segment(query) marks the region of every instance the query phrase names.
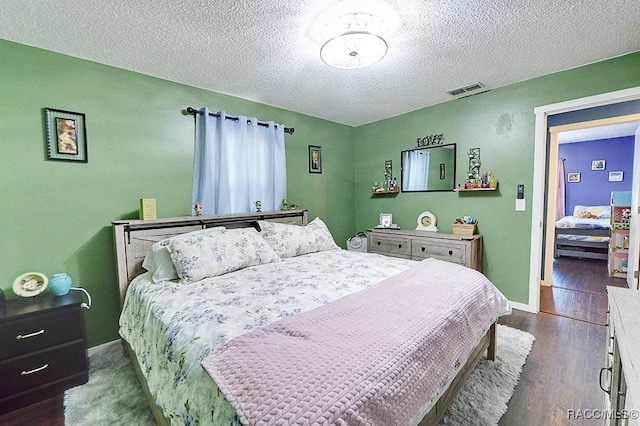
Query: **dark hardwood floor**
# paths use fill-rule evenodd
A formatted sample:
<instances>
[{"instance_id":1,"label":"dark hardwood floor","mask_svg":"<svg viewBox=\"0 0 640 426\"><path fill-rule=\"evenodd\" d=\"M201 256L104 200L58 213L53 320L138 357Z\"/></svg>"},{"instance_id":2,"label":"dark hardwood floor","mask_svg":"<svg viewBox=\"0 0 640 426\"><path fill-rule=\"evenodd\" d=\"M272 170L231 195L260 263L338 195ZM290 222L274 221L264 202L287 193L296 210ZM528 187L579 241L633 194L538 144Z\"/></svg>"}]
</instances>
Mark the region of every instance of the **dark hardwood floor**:
<instances>
[{"instance_id":1,"label":"dark hardwood floor","mask_svg":"<svg viewBox=\"0 0 640 426\"><path fill-rule=\"evenodd\" d=\"M607 298L606 293L606 286L626 287L626 280L619 278L612 278L608 276L606 260L559 257L554 260L553 268L552 287L542 287L540 297L540 311L603 325L606 324Z\"/></svg>"},{"instance_id":2,"label":"dark hardwood floor","mask_svg":"<svg viewBox=\"0 0 640 426\"><path fill-rule=\"evenodd\" d=\"M559 425L578 424L582 425L601 424L602 420L573 420L568 417L569 410L588 410L601 409L604 404L604 393L599 387L599 372L605 363L606 326L604 326L546 313L532 314L514 310L513 314L500 320L500 323L529 332L535 336L536 340L523 368L519 383L508 405L508 409L498 424L502 426L519 425Z\"/></svg>"},{"instance_id":3,"label":"dark hardwood floor","mask_svg":"<svg viewBox=\"0 0 640 426\"><path fill-rule=\"evenodd\" d=\"M64 419L63 396L59 396L24 408L4 415L0 416L0 425L5 426L64 426Z\"/></svg>"},{"instance_id":4,"label":"dark hardwood floor","mask_svg":"<svg viewBox=\"0 0 640 426\"><path fill-rule=\"evenodd\" d=\"M588 261L582 264L579 259L559 258L554 266L554 280L556 284L541 300L541 309L544 300L546 312L535 314L514 310L511 315L500 319L499 323L526 331L534 335L536 340L524 366L519 383L508 405L508 410L500 421L499 426L524 425L582 425L601 424L602 420L569 418L570 411L602 409L605 395L599 386L599 372L605 363L606 319L606 285L624 286L624 280L607 278L605 261ZM63 398L59 397L0 417L0 425L21 426L64 426Z\"/></svg>"}]
</instances>

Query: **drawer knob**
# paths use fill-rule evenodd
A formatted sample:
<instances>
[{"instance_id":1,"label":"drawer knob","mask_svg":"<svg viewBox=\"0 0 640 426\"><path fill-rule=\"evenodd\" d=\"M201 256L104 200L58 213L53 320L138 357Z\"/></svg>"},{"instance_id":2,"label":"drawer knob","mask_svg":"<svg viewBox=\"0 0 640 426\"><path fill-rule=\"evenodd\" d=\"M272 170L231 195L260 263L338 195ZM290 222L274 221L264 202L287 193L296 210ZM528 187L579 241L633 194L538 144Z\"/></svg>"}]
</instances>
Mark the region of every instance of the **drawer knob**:
<instances>
[{"instance_id":1,"label":"drawer knob","mask_svg":"<svg viewBox=\"0 0 640 426\"><path fill-rule=\"evenodd\" d=\"M450 250L448 252L450 256L454 253L452 252L454 251Z\"/></svg>"},{"instance_id":2,"label":"drawer knob","mask_svg":"<svg viewBox=\"0 0 640 426\"><path fill-rule=\"evenodd\" d=\"M380 240L379 242L378 240L377 245L380 246L381 244Z\"/></svg>"},{"instance_id":3,"label":"drawer knob","mask_svg":"<svg viewBox=\"0 0 640 426\"><path fill-rule=\"evenodd\" d=\"M421 248L422 252L425 252L426 248L424 246L422 247Z\"/></svg>"},{"instance_id":4,"label":"drawer knob","mask_svg":"<svg viewBox=\"0 0 640 426\"><path fill-rule=\"evenodd\" d=\"M23 371L20 373L22 377L23 376L29 375L43 370L47 368L48 368L48 364L44 364L44 365L38 368L31 370L27 371Z\"/></svg>"},{"instance_id":5,"label":"drawer knob","mask_svg":"<svg viewBox=\"0 0 640 426\"><path fill-rule=\"evenodd\" d=\"M402 244L400 244L399 243L398 248L402 248Z\"/></svg>"},{"instance_id":6,"label":"drawer knob","mask_svg":"<svg viewBox=\"0 0 640 426\"><path fill-rule=\"evenodd\" d=\"M42 330L24 335L19 334L19 335L16 336L16 339L19 340L25 339L37 336L43 334L44 334L45 330L44 329L40 329Z\"/></svg>"}]
</instances>

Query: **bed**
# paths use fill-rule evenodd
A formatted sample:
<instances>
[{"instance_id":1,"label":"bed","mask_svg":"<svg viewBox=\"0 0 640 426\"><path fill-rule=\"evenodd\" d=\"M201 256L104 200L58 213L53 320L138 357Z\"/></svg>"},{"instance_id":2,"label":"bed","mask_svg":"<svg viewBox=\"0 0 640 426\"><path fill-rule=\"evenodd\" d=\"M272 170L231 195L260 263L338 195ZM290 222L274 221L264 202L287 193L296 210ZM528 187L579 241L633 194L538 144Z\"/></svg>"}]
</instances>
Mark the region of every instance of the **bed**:
<instances>
[{"instance_id":1,"label":"bed","mask_svg":"<svg viewBox=\"0 0 640 426\"><path fill-rule=\"evenodd\" d=\"M449 300L442 302L432 295L416 306L437 305L440 317L454 320L433 322L432 330L451 330L452 338L428 360L434 367L418 374L413 366L395 366L407 379L437 382L428 395L417 392L417 400L401 424L437 424L455 393L480 358L486 353L489 359L495 358L495 323L498 317L511 312L506 298L477 271L433 259L420 262L339 249L319 218L308 224L306 210L293 211L133 221L117 221L113 223L119 286L123 308L120 320L120 332L125 348L131 357L158 424L263 424L235 398L225 374L232 383L239 376L227 373L237 365L223 363L225 354L233 361L239 358L233 348L275 328L302 322L316 323L314 315L341 308L341 314L357 315L362 309L350 309L359 297L364 307L375 296L388 301L403 297L397 286L425 287L411 282L429 275L450 291ZM235 265L232 272L224 272L228 262L254 251L256 245L231 244L224 247L229 259L219 262L226 265L212 274L202 262L193 267L193 242L204 235L216 244L241 236L262 247L254 238L265 239L279 258L274 260L260 250L261 263ZM393 330L382 332L389 318L400 313L392 308L399 300L379 306L367 321L381 320L377 326L385 342L392 339ZM370 423L362 413L338 414L329 421L323 412L313 421L304 413L299 417L314 423L338 423L353 424L356 417L364 424ZM171 238L172 261L180 277L171 276L170 268L151 265L150 253L167 255L162 245ZM245 371L270 362L260 351L257 363L249 358L246 365L237 364ZM299 232L305 242L293 247L282 242ZM342 346L333 352L327 347L324 357L341 356L350 349ZM460 283L446 284L444 275L465 277ZM277 332L277 337L292 340L298 332ZM474 294L464 303L456 292ZM270 392L267 402L282 407ZM269 387L257 381L248 389ZM289 419L291 409L285 409L284 418ZM422 339L431 353L433 345ZM273 335L261 344L269 346ZM429 309L414 309L416 315ZM292 353L300 353L297 347L291 346ZM355 316L347 322L358 324ZM244 375L240 375L245 380L257 380ZM412 399L402 394L402 401ZM379 291L388 291L382 298ZM405 343L401 352L408 352Z\"/></svg>"},{"instance_id":2,"label":"bed","mask_svg":"<svg viewBox=\"0 0 640 426\"><path fill-rule=\"evenodd\" d=\"M607 259L609 242L611 210L610 206L593 206L575 205L573 215L564 217L555 223L555 243L554 254L556 258L560 256L597 259Z\"/></svg>"}]
</instances>

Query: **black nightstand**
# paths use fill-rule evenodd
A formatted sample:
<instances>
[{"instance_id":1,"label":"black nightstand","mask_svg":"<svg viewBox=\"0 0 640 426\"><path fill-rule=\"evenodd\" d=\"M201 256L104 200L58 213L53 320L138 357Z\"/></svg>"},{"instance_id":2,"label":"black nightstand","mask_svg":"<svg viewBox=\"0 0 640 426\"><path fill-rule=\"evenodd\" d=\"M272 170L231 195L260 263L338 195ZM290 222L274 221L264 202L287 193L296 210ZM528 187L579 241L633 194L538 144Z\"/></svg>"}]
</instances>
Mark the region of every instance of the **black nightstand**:
<instances>
[{"instance_id":1,"label":"black nightstand","mask_svg":"<svg viewBox=\"0 0 640 426\"><path fill-rule=\"evenodd\" d=\"M86 383L88 379L88 367L82 296L74 291L64 296L57 297L49 293L30 298L8 300L4 307L0 307L0 384L0 415L34 403L63 393L66 389Z\"/></svg>"}]
</instances>

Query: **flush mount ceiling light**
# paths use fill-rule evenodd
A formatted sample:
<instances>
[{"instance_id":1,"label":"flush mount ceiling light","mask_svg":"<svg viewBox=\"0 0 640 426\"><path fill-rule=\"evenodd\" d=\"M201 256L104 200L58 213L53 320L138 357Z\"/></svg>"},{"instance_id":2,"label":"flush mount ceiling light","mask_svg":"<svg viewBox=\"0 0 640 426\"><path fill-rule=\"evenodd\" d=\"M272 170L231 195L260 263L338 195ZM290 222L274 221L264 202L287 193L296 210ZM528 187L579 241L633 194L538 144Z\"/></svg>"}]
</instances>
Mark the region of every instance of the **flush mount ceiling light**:
<instances>
[{"instance_id":1,"label":"flush mount ceiling light","mask_svg":"<svg viewBox=\"0 0 640 426\"><path fill-rule=\"evenodd\" d=\"M333 35L321 48L320 55L323 61L333 67L343 69L353 69L362 68L376 63L386 55L388 49L386 41L377 34L380 29L381 21L372 15L363 13L351 13L339 17L325 28L324 33Z\"/></svg>"}]
</instances>

